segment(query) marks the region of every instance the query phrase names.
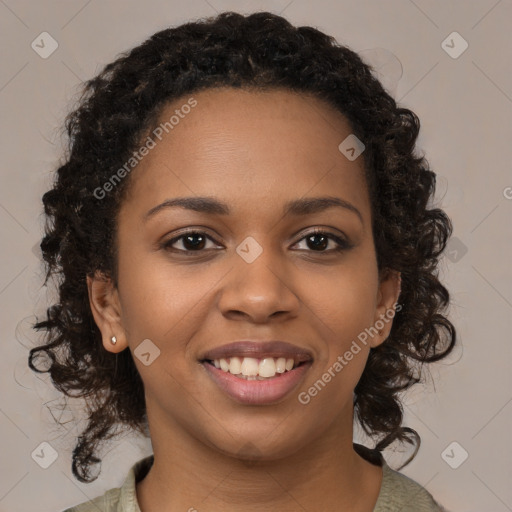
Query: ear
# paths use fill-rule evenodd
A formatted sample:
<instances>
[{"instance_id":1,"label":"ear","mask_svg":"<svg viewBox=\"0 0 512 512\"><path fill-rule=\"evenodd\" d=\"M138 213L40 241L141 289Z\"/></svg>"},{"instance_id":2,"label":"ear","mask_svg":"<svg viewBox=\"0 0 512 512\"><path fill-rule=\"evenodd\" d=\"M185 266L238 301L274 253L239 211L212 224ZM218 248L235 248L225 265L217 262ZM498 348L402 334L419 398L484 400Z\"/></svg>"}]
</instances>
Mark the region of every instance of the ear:
<instances>
[{"instance_id":1,"label":"ear","mask_svg":"<svg viewBox=\"0 0 512 512\"><path fill-rule=\"evenodd\" d=\"M386 340L390 333L395 313L397 309L396 307L401 289L401 273L397 271L388 269L384 270L380 279L377 297L377 304L373 326L375 333L371 338L370 344L373 349Z\"/></svg>"},{"instance_id":2,"label":"ear","mask_svg":"<svg viewBox=\"0 0 512 512\"><path fill-rule=\"evenodd\" d=\"M93 277L87 275L87 283L90 307L96 324L101 332L103 345L106 350L113 353L119 353L128 346L126 333L122 323L122 312L117 288L114 285L111 278L106 277L103 273L96 271ZM115 344L111 343L113 335L117 340Z\"/></svg>"}]
</instances>

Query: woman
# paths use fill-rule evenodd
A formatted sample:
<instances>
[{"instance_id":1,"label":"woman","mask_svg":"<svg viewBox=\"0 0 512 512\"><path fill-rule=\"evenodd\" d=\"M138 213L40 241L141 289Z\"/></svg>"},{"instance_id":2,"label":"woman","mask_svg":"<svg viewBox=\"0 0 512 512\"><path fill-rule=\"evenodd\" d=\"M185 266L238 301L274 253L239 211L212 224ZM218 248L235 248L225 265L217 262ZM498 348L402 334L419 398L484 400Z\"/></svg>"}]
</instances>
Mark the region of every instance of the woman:
<instances>
[{"instance_id":1,"label":"woman","mask_svg":"<svg viewBox=\"0 0 512 512\"><path fill-rule=\"evenodd\" d=\"M29 364L34 371L48 371L56 387L65 394L85 397L89 421L73 452L73 474L82 482L94 481L98 446L125 426L150 436L154 453L132 466L122 487L66 512L105 511L326 511L443 510L429 492L388 466L380 452L392 443L410 443L418 451L418 433L402 425L403 415L398 393L419 381L423 365L444 358L455 345L455 329L444 313L450 296L437 277L438 259L452 230L444 211L428 207L435 190L435 176L425 159L413 153L420 126L415 113L396 105L357 54L312 27L294 27L282 17L266 12L245 16L228 11L212 18L161 31L111 64L87 84L78 108L68 116L69 154L57 172L54 187L42 197L49 223L41 246L50 275L60 277L59 301L34 328L47 331L47 343L31 350ZM354 417L376 444L372 449L353 443ZM37 357L48 355L50 367L38 368Z\"/></svg>"}]
</instances>

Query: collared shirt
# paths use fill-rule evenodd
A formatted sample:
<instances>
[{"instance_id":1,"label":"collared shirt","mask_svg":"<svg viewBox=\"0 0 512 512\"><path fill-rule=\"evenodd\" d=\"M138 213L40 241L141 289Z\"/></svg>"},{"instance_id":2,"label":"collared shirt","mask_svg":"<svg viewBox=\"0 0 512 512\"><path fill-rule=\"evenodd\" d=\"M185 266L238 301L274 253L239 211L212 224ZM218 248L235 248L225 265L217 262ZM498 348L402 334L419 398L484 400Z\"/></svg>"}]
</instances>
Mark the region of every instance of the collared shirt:
<instances>
[{"instance_id":1,"label":"collared shirt","mask_svg":"<svg viewBox=\"0 0 512 512\"><path fill-rule=\"evenodd\" d=\"M380 453L372 451L360 445L355 445L358 452L373 463L383 467L383 477L376 505L373 512L446 512L433 498L429 492L413 480L390 468L385 461ZM151 455L140 460L133 465L121 487L111 489L101 496L68 509L62 512L141 512L138 503L136 493L136 483L140 481L145 477L153 463L155 457Z\"/></svg>"}]
</instances>

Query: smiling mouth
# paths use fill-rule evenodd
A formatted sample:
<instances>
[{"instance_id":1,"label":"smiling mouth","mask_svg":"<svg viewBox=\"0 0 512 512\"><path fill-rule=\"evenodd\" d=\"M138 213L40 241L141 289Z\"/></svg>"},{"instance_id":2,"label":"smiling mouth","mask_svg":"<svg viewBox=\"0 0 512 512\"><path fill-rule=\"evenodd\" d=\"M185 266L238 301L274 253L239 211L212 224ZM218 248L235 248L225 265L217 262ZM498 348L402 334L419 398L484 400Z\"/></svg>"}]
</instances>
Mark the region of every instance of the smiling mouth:
<instances>
[{"instance_id":1,"label":"smiling mouth","mask_svg":"<svg viewBox=\"0 0 512 512\"><path fill-rule=\"evenodd\" d=\"M203 359L200 363L209 377L226 395L239 404L253 406L258 406L275 404L285 399L303 380L312 364L312 359L297 361L291 358L279 357L264 357L260 359L249 357L229 357L220 359Z\"/></svg>"},{"instance_id":2,"label":"smiling mouth","mask_svg":"<svg viewBox=\"0 0 512 512\"><path fill-rule=\"evenodd\" d=\"M245 380L267 380L279 377L293 370L312 361L297 361L293 358L277 357L265 357L261 358L245 357L230 357L210 360L205 358L201 363L207 363L224 372Z\"/></svg>"}]
</instances>

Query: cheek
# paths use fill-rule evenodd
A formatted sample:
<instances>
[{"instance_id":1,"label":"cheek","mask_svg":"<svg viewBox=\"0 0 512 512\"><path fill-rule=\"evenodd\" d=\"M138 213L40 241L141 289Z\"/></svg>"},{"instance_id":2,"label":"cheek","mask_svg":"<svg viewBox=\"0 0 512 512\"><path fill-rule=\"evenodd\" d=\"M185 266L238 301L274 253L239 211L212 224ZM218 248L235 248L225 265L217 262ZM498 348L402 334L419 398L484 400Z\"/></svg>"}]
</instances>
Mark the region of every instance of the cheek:
<instances>
[{"instance_id":1,"label":"cheek","mask_svg":"<svg viewBox=\"0 0 512 512\"><path fill-rule=\"evenodd\" d=\"M119 270L119 287L123 313L123 322L134 342L140 339L155 337L155 343L162 344L167 337L175 338L177 331L181 332L190 323L188 318L200 304L201 299L214 284L214 277L202 272L193 271L193 266L176 268L158 258L131 258L120 261Z\"/></svg>"},{"instance_id":2,"label":"cheek","mask_svg":"<svg viewBox=\"0 0 512 512\"><path fill-rule=\"evenodd\" d=\"M332 347L335 348L338 354L348 349L353 341L363 338L362 334L370 326L374 316L375 306L375 301L374 294L363 292L366 290L356 289L351 290L345 289L338 292L337 299L332 301L332 305L330 311L330 321L329 325L335 337L332 341Z\"/></svg>"},{"instance_id":3,"label":"cheek","mask_svg":"<svg viewBox=\"0 0 512 512\"><path fill-rule=\"evenodd\" d=\"M329 307L321 321L317 322L324 341L317 356L315 368L302 388L298 397L301 404L312 404L318 413L325 416L326 421L337 411L346 411L352 402L353 392L363 372L369 353L369 344L361 341L364 337L365 330L370 324L370 317L368 304L372 299L367 295L361 294L357 298L346 289L339 292L329 304Z\"/></svg>"},{"instance_id":4,"label":"cheek","mask_svg":"<svg viewBox=\"0 0 512 512\"><path fill-rule=\"evenodd\" d=\"M338 269L330 275L310 275L305 282L302 295L307 301L307 310L321 339L328 340L329 359L344 352L350 347L352 340L354 340L372 324L375 315L378 279L372 265L359 268L354 266L344 269Z\"/></svg>"},{"instance_id":5,"label":"cheek","mask_svg":"<svg viewBox=\"0 0 512 512\"><path fill-rule=\"evenodd\" d=\"M320 279L316 276L310 278L310 289L314 291L309 293L311 319L319 338L324 342L318 346L317 361L317 369L311 376L307 384L306 393L311 396L321 395L317 401L318 407L334 405L336 410L340 410L350 400L352 393L365 367L370 347L367 331L372 325L375 313L378 282L378 273L370 258L366 262L360 258L359 263L339 270L330 277Z\"/></svg>"}]
</instances>

